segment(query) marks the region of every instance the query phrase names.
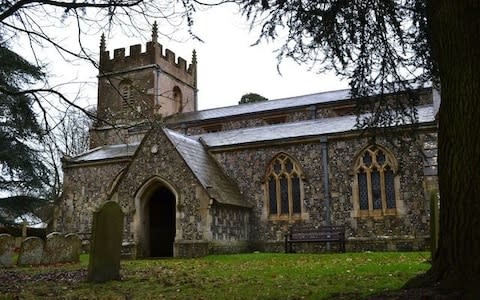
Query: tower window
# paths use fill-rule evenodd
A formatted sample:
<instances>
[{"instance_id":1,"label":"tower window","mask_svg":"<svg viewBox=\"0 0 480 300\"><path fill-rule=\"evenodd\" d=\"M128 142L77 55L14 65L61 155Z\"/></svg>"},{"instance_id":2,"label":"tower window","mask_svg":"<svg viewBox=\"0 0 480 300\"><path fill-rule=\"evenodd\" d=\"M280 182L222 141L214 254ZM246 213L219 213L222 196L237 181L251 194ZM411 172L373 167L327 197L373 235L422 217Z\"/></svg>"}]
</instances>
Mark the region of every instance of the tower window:
<instances>
[{"instance_id":1,"label":"tower window","mask_svg":"<svg viewBox=\"0 0 480 300\"><path fill-rule=\"evenodd\" d=\"M378 216L396 214L397 203L399 195L399 181L396 174L397 166L396 158L386 149L376 146L370 146L357 155L354 168L355 174L354 178L353 193L354 206L357 216Z\"/></svg>"},{"instance_id":2,"label":"tower window","mask_svg":"<svg viewBox=\"0 0 480 300\"><path fill-rule=\"evenodd\" d=\"M173 104L175 112L182 112L183 110L183 98L182 93L179 87L177 86L176 85L173 89Z\"/></svg>"},{"instance_id":3,"label":"tower window","mask_svg":"<svg viewBox=\"0 0 480 300\"><path fill-rule=\"evenodd\" d=\"M131 81L127 80L125 80L120 83L119 87L119 91L121 96L122 102L122 108L125 109L132 109L134 103L133 102L133 87Z\"/></svg>"},{"instance_id":4,"label":"tower window","mask_svg":"<svg viewBox=\"0 0 480 300\"><path fill-rule=\"evenodd\" d=\"M266 201L265 201L268 213L269 219L297 219L301 217L302 209L302 194L303 186L301 169L298 163L291 157L283 153L281 153L274 158L267 169L266 176Z\"/></svg>"}]
</instances>

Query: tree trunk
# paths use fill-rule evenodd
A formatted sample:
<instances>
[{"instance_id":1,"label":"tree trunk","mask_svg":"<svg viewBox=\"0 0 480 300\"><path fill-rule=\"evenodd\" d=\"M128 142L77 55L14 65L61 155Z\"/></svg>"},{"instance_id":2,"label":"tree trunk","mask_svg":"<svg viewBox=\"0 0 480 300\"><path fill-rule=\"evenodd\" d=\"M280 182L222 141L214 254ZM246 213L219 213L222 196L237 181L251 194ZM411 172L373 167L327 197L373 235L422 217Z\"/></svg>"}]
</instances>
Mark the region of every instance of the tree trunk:
<instances>
[{"instance_id":1,"label":"tree trunk","mask_svg":"<svg viewBox=\"0 0 480 300\"><path fill-rule=\"evenodd\" d=\"M447 288L461 288L477 293L480 285L480 115L480 4L478 0L428 0L428 14L434 59L438 66L441 84L441 104L439 114L438 151L440 201L440 237L438 247L430 274L432 279Z\"/></svg>"}]
</instances>

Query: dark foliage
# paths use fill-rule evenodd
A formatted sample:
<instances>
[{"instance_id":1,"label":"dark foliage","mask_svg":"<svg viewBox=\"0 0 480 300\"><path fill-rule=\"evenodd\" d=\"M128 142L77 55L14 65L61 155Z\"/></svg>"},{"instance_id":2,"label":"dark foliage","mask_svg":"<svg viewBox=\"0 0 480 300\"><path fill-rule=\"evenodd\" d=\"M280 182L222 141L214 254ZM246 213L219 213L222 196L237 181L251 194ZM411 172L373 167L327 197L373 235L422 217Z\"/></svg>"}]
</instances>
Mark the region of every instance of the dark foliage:
<instances>
[{"instance_id":1,"label":"dark foliage","mask_svg":"<svg viewBox=\"0 0 480 300\"><path fill-rule=\"evenodd\" d=\"M17 218L20 216L27 218L30 223L35 223L35 221L48 220L51 216L53 208L47 200L38 196L18 195L20 196L12 196L0 198L0 224L7 225L14 225Z\"/></svg>"},{"instance_id":2,"label":"dark foliage","mask_svg":"<svg viewBox=\"0 0 480 300\"><path fill-rule=\"evenodd\" d=\"M3 195L30 195L18 201L18 210L23 210L28 203L37 199L32 195L38 195L45 185L46 171L45 165L39 159L39 152L35 147L41 140L43 133L33 109L33 99L28 95L21 93L22 88L31 84L43 78L43 74L39 68L32 65L16 53L10 51L2 40L0 44L0 60L2 64L0 71L0 165L1 169L0 178L0 190ZM9 196L7 200L1 200L0 205L6 214L4 205L8 202L10 208L13 208L11 200L15 198Z\"/></svg>"},{"instance_id":3,"label":"dark foliage","mask_svg":"<svg viewBox=\"0 0 480 300\"><path fill-rule=\"evenodd\" d=\"M376 102L358 101L359 115L364 112L374 113L359 120L358 124L359 128L373 128L377 126L401 125L417 119L414 107L419 103L415 94L408 91L422 87L430 82L434 68L431 62L426 23L425 1L413 0L366 1L294 0L250 0L243 3L243 12L255 25L260 23L261 29L260 40L280 39L279 31L287 30L288 34L277 55L281 62L284 57L291 58L300 63L312 64L317 71L334 70L337 74L349 79L353 97L360 98L380 94ZM386 94L402 92L407 97L399 97L393 102Z\"/></svg>"},{"instance_id":4,"label":"dark foliage","mask_svg":"<svg viewBox=\"0 0 480 300\"><path fill-rule=\"evenodd\" d=\"M266 98L256 93L247 93L242 96L240 102L239 100L239 104L252 103L259 102L268 101L268 98Z\"/></svg>"},{"instance_id":5,"label":"dark foliage","mask_svg":"<svg viewBox=\"0 0 480 300\"><path fill-rule=\"evenodd\" d=\"M0 227L0 234L6 233L11 235L15 237L21 237L22 235L22 225L15 225L17 226L12 226ZM27 227L26 230L26 235L29 237L33 236L34 237L38 237L44 240L46 239L47 232L45 228L41 228Z\"/></svg>"}]
</instances>

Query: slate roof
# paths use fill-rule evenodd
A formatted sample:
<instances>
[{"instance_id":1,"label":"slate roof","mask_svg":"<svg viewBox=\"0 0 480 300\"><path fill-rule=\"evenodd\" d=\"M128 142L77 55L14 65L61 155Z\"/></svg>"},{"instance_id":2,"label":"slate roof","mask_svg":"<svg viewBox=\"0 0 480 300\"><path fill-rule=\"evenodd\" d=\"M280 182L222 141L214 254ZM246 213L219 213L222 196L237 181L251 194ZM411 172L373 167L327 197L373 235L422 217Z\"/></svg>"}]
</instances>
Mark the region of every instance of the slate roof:
<instances>
[{"instance_id":1,"label":"slate roof","mask_svg":"<svg viewBox=\"0 0 480 300\"><path fill-rule=\"evenodd\" d=\"M330 91L300 96L285 98L260 102L217 108L187 113L179 114L168 117L167 122L170 123L182 123L199 121L203 121L211 119L218 119L235 116L257 113L272 111L288 108L304 107L317 104L347 100L351 98L349 89L344 90Z\"/></svg>"},{"instance_id":2,"label":"slate roof","mask_svg":"<svg viewBox=\"0 0 480 300\"><path fill-rule=\"evenodd\" d=\"M246 207L252 207L252 205L246 202L241 195L236 184L230 181L204 147L198 139L193 139L168 129L163 128L165 133L184 160L205 189L209 196L220 203Z\"/></svg>"},{"instance_id":3,"label":"slate roof","mask_svg":"<svg viewBox=\"0 0 480 300\"><path fill-rule=\"evenodd\" d=\"M140 144L139 142L129 144L124 144L108 145L95 148L75 157L67 159L68 162L75 163L90 162L103 160L108 159L112 159L127 158L132 156L135 152Z\"/></svg>"},{"instance_id":4,"label":"slate roof","mask_svg":"<svg viewBox=\"0 0 480 300\"><path fill-rule=\"evenodd\" d=\"M203 134L198 136L194 136L191 138L199 138L209 147L235 146L259 142L266 142L271 141L304 138L347 132L355 129L356 119L355 115L330 118L326 118L314 120L265 126L250 128L245 128L234 130ZM434 112L432 106L423 106L417 108L419 123L426 123L434 121Z\"/></svg>"},{"instance_id":5,"label":"slate roof","mask_svg":"<svg viewBox=\"0 0 480 300\"><path fill-rule=\"evenodd\" d=\"M200 140L208 147L217 147L239 145L259 142L313 137L339 133L355 130L356 116L342 116L333 118L326 118L314 120L257 127L211 133L195 136L187 137L171 130L166 130L167 135L173 139L174 144L179 146L183 150L181 154L188 163L188 159L191 158L193 149L197 149L201 155L208 155ZM110 145L98 147L76 157L68 159L69 162L76 163L98 161L107 159L124 158L132 156L138 147L139 143L127 144ZM426 123L434 121L434 110L432 106L423 106L418 108L419 123ZM186 145L190 145L190 152L189 152ZM207 161L206 156L201 159ZM192 167L199 167L192 163Z\"/></svg>"}]
</instances>

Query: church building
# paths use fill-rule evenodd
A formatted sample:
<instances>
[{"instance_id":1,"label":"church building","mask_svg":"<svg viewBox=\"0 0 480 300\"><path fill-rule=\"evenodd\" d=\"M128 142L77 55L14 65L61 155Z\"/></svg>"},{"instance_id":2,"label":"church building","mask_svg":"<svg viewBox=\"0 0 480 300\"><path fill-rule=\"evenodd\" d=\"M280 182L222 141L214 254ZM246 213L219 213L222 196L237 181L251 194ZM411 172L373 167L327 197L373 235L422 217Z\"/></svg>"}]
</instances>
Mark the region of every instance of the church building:
<instances>
[{"instance_id":1,"label":"church building","mask_svg":"<svg viewBox=\"0 0 480 300\"><path fill-rule=\"evenodd\" d=\"M194 51L190 63L158 44L156 27L143 52L140 44L131 46L127 56L124 49L116 49L111 56L102 37L99 63L97 121L91 129L91 149L79 156L63 158L64 193L57 211L54 227L57 231L77 233L86 242L90 239L93 213L104 201L116 200L125 214L123 241L123 253L132 257L190 257L210 254L261 251L283 252L284 235L291 226L343 225L346 229L346 251L378 250L382 251L427 249L429 244L429 193L436 188L436 129L432 88L423 88L416 91L421 100L417 109L418 121L413 132L409 126L402 127L402 138L409 148L396 147L392 136L373 135L356 128L355 102L348 89L206 110L197 110L197 59ZM296 244L296 251L323 251L324 245Z\"/></svg>"}]
</instances>

